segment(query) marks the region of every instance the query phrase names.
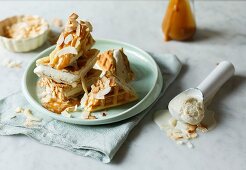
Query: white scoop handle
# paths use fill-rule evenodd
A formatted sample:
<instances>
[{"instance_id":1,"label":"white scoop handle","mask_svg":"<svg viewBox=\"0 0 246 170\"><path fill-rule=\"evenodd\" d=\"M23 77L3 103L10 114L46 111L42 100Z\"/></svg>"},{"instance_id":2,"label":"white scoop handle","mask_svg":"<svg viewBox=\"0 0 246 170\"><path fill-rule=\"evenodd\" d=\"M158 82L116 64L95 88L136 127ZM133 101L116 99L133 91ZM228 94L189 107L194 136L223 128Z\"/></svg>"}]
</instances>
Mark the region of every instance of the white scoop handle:
<instances>
[{"instance_id":1,"label":"white scoop handle","mask_svg":"<svg viewBox=\"0 0 246 170\"><path fill-rule=\"evenodd\" d=\"M197 88L201 90L201 91L203 95L205 103L206 102L212 98L223 84L230 78L234 75L235 69L232 63L231 63L227 61L221 61L214 70L200 83Z\"/></svg>"}]
</instances>

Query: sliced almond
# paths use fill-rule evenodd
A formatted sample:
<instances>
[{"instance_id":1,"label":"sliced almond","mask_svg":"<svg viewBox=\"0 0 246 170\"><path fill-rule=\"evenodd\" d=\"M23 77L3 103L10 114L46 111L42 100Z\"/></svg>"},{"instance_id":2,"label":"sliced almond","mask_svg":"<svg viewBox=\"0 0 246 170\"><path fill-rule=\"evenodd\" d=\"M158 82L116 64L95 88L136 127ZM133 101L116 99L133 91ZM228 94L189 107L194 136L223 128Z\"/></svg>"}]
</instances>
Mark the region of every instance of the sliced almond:
<instances>
[{"instance_id":1,"label":"sliced almond","mask_svg":"<svg viewBox=\"0 0 246 170\"><path fill-rule=\"evenodd\" d=\"M68 46L70 47L66 47L60 50L56 53L56 57L57 55L58 57L66 54L73 54L77 55L78 53L76 49L77 48L72 47Z\"/></svg>"},{"instance_id":2,"label":"sliced almond","mask_svg":"<svg viewBox=\"0 0 246 170\"><path fill-rule=\"evenodd\" d=\"M57 41L57 45L60 46L61 46L64 41L64 37L63 32L59 37L59 39Z\"/></svg>"},{"instance_id":3,"label":"sliced almond","mask_svg":"<svg viewBox=\"0 0 246 170\"><path fill-rule=\"evenodd\" d=\"M64 41L65 44L67 44L73 40L73 38L72 34L70 34L67 36L66 37Z\"/></svg>"}]
</instances>

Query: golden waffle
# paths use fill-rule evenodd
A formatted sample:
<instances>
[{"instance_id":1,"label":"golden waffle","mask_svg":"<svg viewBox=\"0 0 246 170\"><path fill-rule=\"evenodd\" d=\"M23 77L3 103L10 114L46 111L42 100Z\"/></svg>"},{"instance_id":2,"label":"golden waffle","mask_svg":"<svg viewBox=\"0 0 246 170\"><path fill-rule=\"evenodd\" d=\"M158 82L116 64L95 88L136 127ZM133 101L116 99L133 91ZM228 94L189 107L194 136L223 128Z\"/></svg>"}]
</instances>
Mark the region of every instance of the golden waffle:
<instances>
[{"instance_id":1,"label":"golden waffle","mask_svg":"<svg viewBox=\"0 0 246 170\"><path fill-rule=\"evenodd\" d=\"M83 91L81 83L79 84L74 87L70 85L61 83L58 83L46 77L42 77L39 81L39 86L49 88L52 93L51 97L54 98L58 98L61 100L65 100L69 98L77 96L85 92ZM101 71L96 69L91 69L86 75L84 79L85 79L87 89L90 89L90 86L97 81L97 80L101 73Z\"/></svg>"},{"instance_id":2,"label":"golden waffle","mask_svg":"<svg viewBox=\"0 0 246 170\"><path fill-rule=\"evenodd\" d=\"M98 55L98 57L97 64L105 71L109 71L113 73L114 74L115 74L116 68L116 64L115 60L113 56L113 50L109 50L105 52Z\"/></svg>"},{"instance_id":3,"label":"golden waffle","mask_svg":"<svg viewBox=\"0 0 246 170\"><path fill-rule=\"evenodd\" d=\"M92 31L92 27L90 23L85 21L78 20L78 15L73 13L73 14L69 16L69 20L64 30L59 37L55 50L51 52L50 56L49 54L50 60L49 65L54 68L60 70L70 65L80 57L86 52L94 45L95 41L91 35L90 32Z\"/></svg>"},{"instance_id":4,"label":"golden waffle","mask_svg":"<svg viewBox=\"0 0 246 170\"><path fill-rule=\"evenodd\" d=\"M91 86L91 92L90 92L87 97L85 93L85 99L84 103L81 104L85 106L84 107L85 111L91 112L121 105L132 102L138 99L138 98L134 90L128 85L118 79L112 75L108 74L107 75L98 80L98 81ZM94 97L97 96L99 91L106 88L104 87L107 85L103 84L107 81L111 81L109 83L110 89L109 93L103 96L98 97L100 98Z\"/></svg>"},{"instance_id":5,"label":"golden waffle","mask_svg":"<svg viewBox=\"0 0 246 170\"><path fill-rule=\"evenodd\" d=\"M79 100L81 99L77 96L81 96L84 92L81 84L79 84L75 87L70 86L70 85L59 83L57 83L50 79L44 77L39 80L38 85L44 88L44 95L45 96L41 97L41 102L44 107L51 111L56 113L60 113L67 108L72 106L79 105ZM86 74L85 79L86 83L88 90L92 84L96 82L101 73L101 70L92 69Z\"/></svg>"},{"instance_id":6,"label":"golden waffle","mask_svg":"<svg viewBox=\"0 0 246 170\"><path fill-rule=\"evenodd\" d=\"M47 77L53 80L58 83L62 83L71 85L75 85L79 83L80 83L81 77L84 77L87 73L93 67L96 62L97 58L97 54L99 53L99 50L95 49L90 49L85 53L83 57L81 57L72 65L65 68L61 70L57 70L49 66L50 58L48 57L44 57L37 60L36 63L37 67L34 69L34 73L35 73L40 77Z\"/></svg>"},{"instance_id":7,"label":"golden waffle","mask_svg":"<svg viewBox=\"0 0 246 170\"><path fill-rule=\"evenodd\" d=\"M132 80L134 80L134 74L130 67L130 65L127 57L124 53L122 48L118 50L109 50L105 52L98 55L98 59L97 63L102 70L106 71L110 71L112 74L121 79L124 81L128 82Z\"/></svg>"}]
</instances>

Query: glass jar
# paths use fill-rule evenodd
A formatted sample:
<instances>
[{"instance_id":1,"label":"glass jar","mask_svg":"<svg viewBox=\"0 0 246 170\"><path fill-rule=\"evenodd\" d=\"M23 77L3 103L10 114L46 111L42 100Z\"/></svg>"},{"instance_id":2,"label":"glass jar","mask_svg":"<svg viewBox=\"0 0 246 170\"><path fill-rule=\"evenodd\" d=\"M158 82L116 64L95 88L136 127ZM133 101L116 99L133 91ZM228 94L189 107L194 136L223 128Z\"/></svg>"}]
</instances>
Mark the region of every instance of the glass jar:
<instances>
[{"instance_id":1,"label":"glass jar","mask_svg":"<svg viewBox=\"0 0 246 170\"><path fill-rule=\"evenodd\" d=\"M194 3L193 0L170 0L162 23L162 30L164 34L164 39L167 41L171 40L175 40L182 41L191 39L195 33L196 29L196 25L193 7Z\"/></svg>"}]
</instances>

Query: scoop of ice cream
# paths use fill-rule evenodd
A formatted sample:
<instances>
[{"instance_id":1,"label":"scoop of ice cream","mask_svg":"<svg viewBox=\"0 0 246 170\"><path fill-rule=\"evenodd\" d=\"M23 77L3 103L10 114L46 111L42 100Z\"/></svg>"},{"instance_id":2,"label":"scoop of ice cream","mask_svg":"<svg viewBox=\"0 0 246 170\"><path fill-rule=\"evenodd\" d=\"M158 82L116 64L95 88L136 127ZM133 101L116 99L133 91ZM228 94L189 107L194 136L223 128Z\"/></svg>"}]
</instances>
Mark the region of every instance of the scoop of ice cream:
<instances>
[{"instance_id":1,"label":"scoop of ice cream","mask_svg":"<svg viewBox=\"0 0 246 170\"><path fill-rule=\"evenodd\" d=\"M168 106L170 112L172 116L176 119L185 123L188 123L192 125L196 125L200 123L204 117L204 109L203 96L200 90L196 89L189 89L185 91L176 96L175 98L171 100Z\"/></svg>"},{"instance_id":2,"label":"scoop of ice cream","mask_svg":"<svg viewBox=\"0 0 246 170\"><path fill-rule=\"evenodd\" d=\"M204 117L204 107L203 102L196 98L192 97L184 101L184 102L181 108L180 113L180 117L183 121L193 125L196 125L200 123Z\"/></svg>"}]
</instances>

